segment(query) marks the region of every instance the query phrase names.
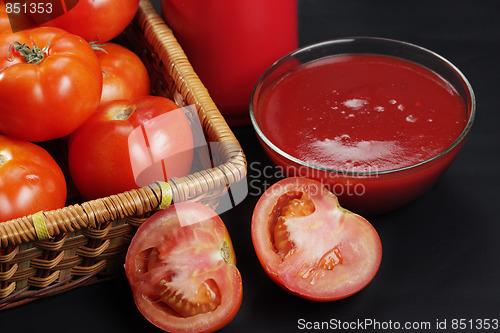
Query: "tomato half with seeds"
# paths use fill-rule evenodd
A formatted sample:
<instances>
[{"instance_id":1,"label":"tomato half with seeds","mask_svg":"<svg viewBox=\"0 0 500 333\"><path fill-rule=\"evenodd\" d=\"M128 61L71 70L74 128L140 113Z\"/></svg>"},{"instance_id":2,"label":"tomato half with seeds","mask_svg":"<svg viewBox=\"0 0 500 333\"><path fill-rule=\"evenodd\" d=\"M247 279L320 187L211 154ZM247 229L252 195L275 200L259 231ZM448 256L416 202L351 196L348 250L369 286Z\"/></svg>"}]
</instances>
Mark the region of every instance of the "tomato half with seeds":
<instances>
[{"instance_id":1,"label":"tomato half with seeds","mask_svg":"<svg viewBox=\"0 0 500 333\"><path fill-rule=\"evenodd\" d=\"M131 242L126 256L125 271L131 287L136 305L145 318L158 327L169 332L211 332L221 328L229 323L239 310L242 299L242 278L236 266L235 253L226 227L218 215L210 208L198 203L184 202L175 204L164 210L156 213L142 224Z\"/></svg>"},{"instance_id":2,"label":"tomato half with seeds","mask_svg":"<svg viewBox=\"0 0 500 333\"><path fill-rule=\"evenodd\" d=\"M382 249L380 238L373 226L364 218L341 207L335 195L330 192L319 181L298 177L291 177L277 182L266 190L259 200L253 213L251 230L253 243L258 257L268 276L287 291L307 299L318 301L330 301L344 298L356 293L365 287L375 276L381 263Z\"/></svg>"}]
</instances>

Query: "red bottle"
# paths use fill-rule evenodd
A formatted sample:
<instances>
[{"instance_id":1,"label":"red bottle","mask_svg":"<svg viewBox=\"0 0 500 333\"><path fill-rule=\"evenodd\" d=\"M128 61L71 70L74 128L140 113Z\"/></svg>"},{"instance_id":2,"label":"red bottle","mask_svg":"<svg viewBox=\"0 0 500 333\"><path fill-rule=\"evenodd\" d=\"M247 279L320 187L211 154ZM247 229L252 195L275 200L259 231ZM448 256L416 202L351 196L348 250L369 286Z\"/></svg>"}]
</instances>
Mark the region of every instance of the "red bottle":
<instances>
[{"instance_id":1,"label":"red bottle","mask_svg":"<svg viewBox=\"0 0 500 333\"><path fill-rule=\"evenodd\" d=\"M215 0L162 0L162 15L186 53L194 69L209 92L215 103L230 125L249 125L249 103L252 90L261 74L275 61L298 47L297 0L233 0L229 1Z\"/></svg>"}]
</instances>

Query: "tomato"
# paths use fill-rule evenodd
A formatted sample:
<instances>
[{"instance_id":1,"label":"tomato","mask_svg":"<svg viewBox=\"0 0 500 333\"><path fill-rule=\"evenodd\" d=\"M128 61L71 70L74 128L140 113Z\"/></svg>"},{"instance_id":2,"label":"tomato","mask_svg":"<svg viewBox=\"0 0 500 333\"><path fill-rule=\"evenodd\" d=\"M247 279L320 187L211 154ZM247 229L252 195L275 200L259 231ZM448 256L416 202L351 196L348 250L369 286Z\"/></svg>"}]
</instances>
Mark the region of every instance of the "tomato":
<instances>
[{"instance_id":1,"label":"tomato","mask_svg":"<svg viewBox=\"0 0 500 333\"><path fill-rule=\"evenodd\" d=\"M0 134L0 222L42 211L60 208L65 205L66 197L66 184L64 176L57 163L48 152L36 144L23 140L8 137Z\"/></svg>"},{"instance_id":2,"label":"tomato","mask_svg":"<svg viewBox=\"0 0 500 333\"><path fill-rule=\"evenodd\" d=\"M0 35L0 74L0 133L32 141L44 141L65 136L81 125L96 109L100 101L102 86L102 73L97 57L89 44L79 37L56 28L36 28L15 33ZM27 59L33 62L28 63Z\"/></svg>"},{"instance_id":3,"label":"tomato","mask_svg":"<svg viewBox=\"0 0 500 333\"><path fill-rule=\"evenodd\" d=\"M137 55L128 49L120 45L113 43L107 43L94 50L101 65L103 77L103 87L101 99L101 103L113 100L122 99L130 99L141 96L149 95L150 87L149 75L145 66Z\"/></svg>"},{"instance_id":4,"label":"tomato","mask_svg":"<svg viewBox=\"0 0 500 333\"><path fill-rule=\"evenodd\" d=\"M254 247L260 262L271 279L288 291L304 298L319 301L328 301L341 299L356 293L366 286L376 274L381 262L382 250L380 238L372 225L362 217L340 207L336 196L327 190L320 182L304 178L292 177L279 181L267 189L257 203L253 214L251 230Z\"/></svg>"},{"instance_id":5,"label":"tomato","mask_svg":"<svg viewBox=\"0 0 500 333\"><path fill-rule=\"evenodd\" d=\"M57 27L80 36L90 42L104 43L119 35L129 24L133 20L138 8L139 0L79 0L77 4L63 15L49 21L43 14L38 13L33 18L43 26Z\"/></svg>"},{"instance_id":6,"label":"tomato","mask_svg":"<svg viewBox=\"0 0 500 333\"><path fill-rule=\"evenodd\" d=\"M138 309L151 323L168 332L210 332L221 328L229 323L239 310L242 299L242 278L236 266L236 260L230 237L220 217L211 209L199 203L184 202L174 204L167 209L156 213L141 225L131 242L126 256L125 269Z\"/></svg>"},{"instance_id":7,"label":"tomato","mask_svg":"<svg viewBox=\"0 0 500 333\"><path fill-rule=\"evenodd\" d=\"M148 185L156 180L166 179L148 179L149 175L156 176L151 170L147 168L150 164L163 170L167 179L184 176L190 172L193 156L193 137L188 119L182 110L172 101L164 97L152 96L144 96L131 100L123 100L111 101L100 105L95 114L70 136L68 158L70 173L75 185L81 194L87 199L92 199L118 193L138 187L137 182L147 182L143 186ZM161 156L158 160L150 161L150 154L130 143L129 139L136 128L145 131L149 141L152 155ZM155 123L161 126L159 132L154 132L150 127L153 118L162 120ZM141 165L145 171L141 173L134 173L133 166Z\"/></svg>"}]
</instances>

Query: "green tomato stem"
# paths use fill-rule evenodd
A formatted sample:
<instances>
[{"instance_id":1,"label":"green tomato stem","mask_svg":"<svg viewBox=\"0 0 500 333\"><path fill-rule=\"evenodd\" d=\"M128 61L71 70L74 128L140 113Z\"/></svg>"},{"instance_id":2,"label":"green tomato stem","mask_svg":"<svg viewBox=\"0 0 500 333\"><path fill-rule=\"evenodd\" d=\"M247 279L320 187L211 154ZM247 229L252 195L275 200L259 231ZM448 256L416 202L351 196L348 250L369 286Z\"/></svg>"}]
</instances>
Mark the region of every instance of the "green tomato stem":
<instances>
[{"instance_id":1,"label":"green tomato stem","mask_svg":"<svg viewBox=\"0 0 500 333\"><path fill-rule=\"evenodd\" d=\"M98 50L103 52L107 54L108 54L107 50L104 49L104 46L106 46L106 44L98 44L97 42L91 41L93 42L89 42L90 45L94 51L96 51Z\"/></svg>"},{"instance_id":2,"label":"green tomato stem","mask_svg":"<svg viewBox=\"0 0 500 333\"><path fill-rule=\"evenodd\" d=\"M22 44L16 41L11 44L9 48L13 47L15 52L17 52L24 57L25 61L30 64L38 64L44 60L46 52L50 44L50 42L41 50L34 42L32 50L26 43ZM8 58L10 57L11 53L10 50Z\"/></svg>"}]
</instances>

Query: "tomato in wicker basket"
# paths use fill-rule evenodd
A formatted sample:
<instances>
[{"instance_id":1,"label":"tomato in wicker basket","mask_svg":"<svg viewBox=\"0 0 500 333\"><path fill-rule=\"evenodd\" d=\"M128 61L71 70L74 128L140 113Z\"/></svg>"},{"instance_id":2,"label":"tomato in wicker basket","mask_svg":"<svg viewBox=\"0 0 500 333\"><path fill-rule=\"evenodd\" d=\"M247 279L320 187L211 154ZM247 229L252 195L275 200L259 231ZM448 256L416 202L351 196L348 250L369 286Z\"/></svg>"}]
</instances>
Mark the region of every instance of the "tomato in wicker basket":
<instances>
[{"instance_id":1,"label":"tomato in wicker basket","mask_svg":"<svg viewBox=\"0 0 500 333\"><path fill-rule=\"evenodd\" d=\"M37 12L32 18L38 23L46 22L41 25L56 27L63 29L80 36L90 42L104 43L119 35L133 19L138 9L139 0L102 0L98 1L92 0L79 0L77 4L63 15L53 19L53 17L46 17L54 14Z\"/></svg>"},{"instance_id":2,"label":"tomato in wicker basket","mask_svg":"<svg viewBox=\"0 0 500 333\"><path fill-rule=\"evenodd\" d=\"M0 135L0 222L45 210L56 209L64 206L66 198L66 184L64 175L58 165L49 153L41 147L31 142Z\"/></svg>"},{"instance_id":3,"label":"tomato in wicker basket","mask_svg":"<svg viewBox=\"0 0 500 333\"><path fill-rule=\"evenodd\" d=\"M0 33L0 103L2 107L0 114L0 133L32 141L44 141L66 136L76 129L94 112L100 101L102 86L102 72L96 56L90 45L77 36L56 28L36 28L15 33Z\"/></svg>"},{"instance_id":4,"label":"tomato in wicker basket","mask_svg":"<svg viewBox=\"0 0 500 333\"><path fill-rule=\"evenodd\" d=\"M115 43L107 43L103 45L96 46L95 51L102 68L103 76L103 86L101 99L101 103L113 100L124 99L130 99L150 94L150 82L149 75L145 66L142 62L138 55L125 47Z\"/></svg>"},{"instance_id":5,"label":"tomato in wicker basket","mask_svg":"<svg viewBox=\"0 0 500 333\"><path fill-rule=\"evenodd\" d=\"M151 149L151 155L163 155L164 159L158 162L158 166L164 170L166 178L185 176L189 173L193 158L193 140L191 128L187 117L172 100L157 96L145 96L134 99L112 101L100 105L95 114L76 131L70 136L68 157L70 172L72 178L79 192L87 199L94 199L122 192L138 187L138 179L148 178L147 170L140 175L134 174L133 165L147 165L151 156L141 149L131 148L129 138L135 128L142 128L148 138L147 144ZM165 115L160 132L148 133L147 127L153 119ZM143 186L158 180L166 180L156 178L146 182Z\"/></svg>"}]
</instances>

